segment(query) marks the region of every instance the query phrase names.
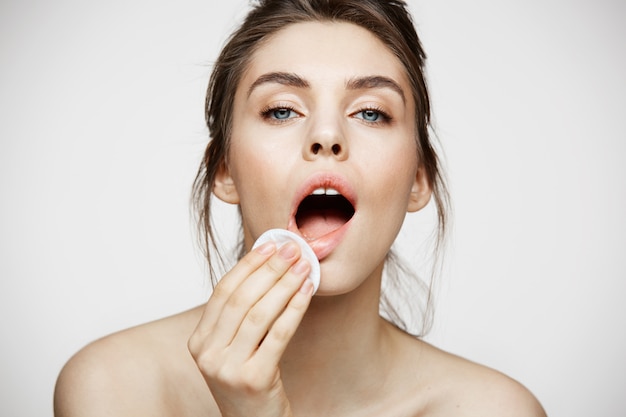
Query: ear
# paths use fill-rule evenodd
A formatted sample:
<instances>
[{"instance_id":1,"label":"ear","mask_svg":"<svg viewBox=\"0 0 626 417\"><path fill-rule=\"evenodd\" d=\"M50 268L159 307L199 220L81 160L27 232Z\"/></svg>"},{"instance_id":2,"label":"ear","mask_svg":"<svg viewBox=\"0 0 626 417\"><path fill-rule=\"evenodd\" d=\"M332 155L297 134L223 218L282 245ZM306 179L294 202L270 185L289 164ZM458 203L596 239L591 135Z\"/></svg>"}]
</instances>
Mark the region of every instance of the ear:
<instances>
[{"instance_id":1,"label":"ear","mask_svg":"<svg viewBox=\"0 0 626 417\"><path fill-rule=\"evenodd\" d=\"M222 162L217 170L213 186L213 193L221 200L230 204L239 204L239 196L234 182L226 163Z\"/></svg>"},{"instance_id":2,"label":"ear","mask_svg":"<svg viewBox=\"0 0 626 417\"><path fill-rule=\"evenodd\" d=\"M417 172L415 180L412 186L407 208L407 212L417 212L426 206L430 200L432 194L432 190L430 185L428 176L423 165L420 165Z\"/></svg>"}]
</instances>

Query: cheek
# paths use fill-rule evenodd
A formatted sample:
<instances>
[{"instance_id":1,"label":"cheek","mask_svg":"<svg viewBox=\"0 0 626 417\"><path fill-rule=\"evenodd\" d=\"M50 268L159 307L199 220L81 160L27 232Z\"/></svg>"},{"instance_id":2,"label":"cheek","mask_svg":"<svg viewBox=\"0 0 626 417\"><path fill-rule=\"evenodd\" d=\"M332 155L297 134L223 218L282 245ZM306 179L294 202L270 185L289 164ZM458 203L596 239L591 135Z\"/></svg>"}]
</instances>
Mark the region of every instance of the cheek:
<instances>
[{"instance_id":1,"label":"cheek","mask_svg":"<svg viewBox=\"0 0 626 417\"><path fill-rule=\"evenodd\" d=\"M395 196L394 201L399 200L404 201L403 196L408 200L409 195L416 178L418 161L416 147L406 143L404 146L386 147L379 148L379 150L371 155L376 159L375 165L372 165L372 179L381 188L379 192L389 197Z\"/></svg>"},{"instance_id":2,"label":"cheek","mask_svg":"<svg viewBox=\"0 0 626 417\"><path fill-rule=\"evenodd\" d=\"M286 157L277 150L271 148L271 147L244 141L233 145L229 154L231 163L230 166L232 175L239 192L246 195L264 194L273 189L278 179L285 176L284 170L286 165Z\"/></svg>"},{"instance_id":3,"label":"cheek","mask_svg":"<svg viewBox=\"0 0 626 417\"><path fill-rule=\"evenodd\" d=\"M239 204L243 217L244 229L255 236L272 227L286 227L286 220L289 207L285 204L286 182L288 167L285 155L275 151L268 147L268 143L263 144L263 140L252 140L246 139L233 140L229 154L231 174L239 195Z\"/></svg>"}]
</instances>

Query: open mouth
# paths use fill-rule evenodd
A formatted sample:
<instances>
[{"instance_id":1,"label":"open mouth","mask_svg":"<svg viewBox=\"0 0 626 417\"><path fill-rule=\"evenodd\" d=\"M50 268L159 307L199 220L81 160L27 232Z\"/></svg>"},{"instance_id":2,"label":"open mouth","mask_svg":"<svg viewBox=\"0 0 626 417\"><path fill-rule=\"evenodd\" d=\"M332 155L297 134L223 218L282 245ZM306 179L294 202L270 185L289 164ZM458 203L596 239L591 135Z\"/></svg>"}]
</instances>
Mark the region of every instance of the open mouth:
<instances>
[{"instance_id":1,"label":"open mouth","mask_svg":"<svg viewBox=\"0 0 626 417\"><path fill-rule=\"evenodd\" d=\"M304 238L308 240L315 240L321 237L329 234L339 229L351 219L355 212L353 204L337 190L333 188L321 187L316 189L302 200L298 207L295 218L298 229Z\"/></svg>"}]
</instances>

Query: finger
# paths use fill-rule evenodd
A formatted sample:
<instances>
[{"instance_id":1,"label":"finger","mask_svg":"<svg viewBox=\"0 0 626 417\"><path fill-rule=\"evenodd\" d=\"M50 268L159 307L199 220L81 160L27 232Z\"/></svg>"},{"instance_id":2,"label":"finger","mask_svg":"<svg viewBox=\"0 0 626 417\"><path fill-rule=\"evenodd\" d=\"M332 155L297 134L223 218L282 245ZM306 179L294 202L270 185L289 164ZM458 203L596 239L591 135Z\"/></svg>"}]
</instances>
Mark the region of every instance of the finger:
<instances>
[{"instance_id":1,"label":"finger","mask_svg":"<svg viewBox=\"0 0 626 417\"><path fill-rule=\"evenodd\" d=\"M240 328L231 345L231 354L236 357L241 361L248 360L258 348L261 342L279 316L284 312L287 305L296 292L299 290L310 271L311 267L308 261L301 259L284 274L284 275L249 311L242 322Z\"/></svg>"},{"instance_id":2,"label":"finger","mask_svg":"<svg viewBox=\"0 0 626 417\"><path fill-rule=\"evenodd\" d=\"M265 372L269 372L277 366L285 350L287 345L295 333L310 303L313 293L313 285L309 279L305 279L299 289L293 296L288 303L284 311L274 322L259 347L254 356L254 360L258 360L260 365L266 367Z\"/></svg>"},{"instance_id":3,"label":"finger","mask_svg":"<svg viewBox=\"0 0 626 417\"><path fill-rule=\"evenodd\" d=\"M237 333L242 322L250 310L275 284L299 258L300 254L299 246L293 243L289 243L282 246L279 251L272 256L242 282L230 296L224 305L210 337L228 347Z\"/></svg>"},{"instance_id":4,"label":"finger","mask_svg":"<svg viewBox=\"0 0 626 417\"><path fill-rule=\"evenodd\" d=\"M211 332L217 322L226 303L233 293L246 279L263 265L276 251L276 246L271 242L267 242L244 256L240 260L228 273L223 276L214 288L210 297L206 304L201 318L195 332L205 336Z\"/></svg>"}]
</instances>

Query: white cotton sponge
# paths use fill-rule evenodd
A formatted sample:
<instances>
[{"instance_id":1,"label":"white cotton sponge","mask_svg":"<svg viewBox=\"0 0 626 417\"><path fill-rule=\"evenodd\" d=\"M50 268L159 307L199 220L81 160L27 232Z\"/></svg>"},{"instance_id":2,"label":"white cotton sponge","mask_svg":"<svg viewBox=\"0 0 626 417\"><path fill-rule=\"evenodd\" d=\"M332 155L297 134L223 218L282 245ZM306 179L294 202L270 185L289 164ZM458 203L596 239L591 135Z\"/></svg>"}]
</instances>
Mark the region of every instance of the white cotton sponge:
<instances>
[{"instance_id":1,"label":"white cotton sponge","mask_svg":"<svg viewBox=\"0 0 626 417\"><path fill-rule=\"evenodd\" d=\"M252 248L253 249L268 241L273 241L276 245L279 248L289 241L292 241L298 244L301 250L301 256L310 263L311 269L308 279L313 283L314 289L314 294L317 290L320 283L320 264L314 252L304 239L294 233L284 229L270 229L265 232L257 239Z\"/></svg>"}]
</instances>

